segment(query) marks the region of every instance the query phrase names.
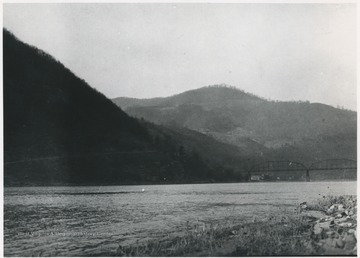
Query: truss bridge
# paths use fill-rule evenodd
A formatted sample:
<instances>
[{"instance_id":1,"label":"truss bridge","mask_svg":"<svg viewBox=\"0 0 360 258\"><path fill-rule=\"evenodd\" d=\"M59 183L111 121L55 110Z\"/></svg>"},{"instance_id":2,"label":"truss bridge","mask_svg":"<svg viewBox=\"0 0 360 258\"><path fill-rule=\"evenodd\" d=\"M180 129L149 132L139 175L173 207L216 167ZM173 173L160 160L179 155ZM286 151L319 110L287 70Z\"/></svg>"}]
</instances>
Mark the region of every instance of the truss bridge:
<instances>
[{"instance_id":1,"label":"truss bridge","mask_svg":"<svg viewBox=\"0 0 360 258\"><path fill-rule=\"evenodd\" d=\"M287 161L283 160L277 161L268 161L256 164L249 171L249 179L252 181L264 181L268 180L272 181L277 180L303 180L310 181L312 177L316 179L321 174L328 173L328 175L337 176L344 179L350 179L348 178L356 179L357 163L355 160L345 159L326 159L328 160L323 160L312 163L309 167L300 162L294 161Z\"/></svg>"}]
</instances>

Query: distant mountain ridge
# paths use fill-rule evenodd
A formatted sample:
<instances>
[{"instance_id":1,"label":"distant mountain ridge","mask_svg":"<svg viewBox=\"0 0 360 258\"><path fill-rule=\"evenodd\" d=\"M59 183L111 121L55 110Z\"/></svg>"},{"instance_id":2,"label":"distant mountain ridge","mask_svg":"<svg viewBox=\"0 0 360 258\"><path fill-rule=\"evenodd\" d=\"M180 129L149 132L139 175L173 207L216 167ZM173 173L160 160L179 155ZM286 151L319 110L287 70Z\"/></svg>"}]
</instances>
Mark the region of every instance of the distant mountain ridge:
<instances>
[{"instance_id":1,"label":"distant mountain ridge","mask_svg":"<svg viewBox=\"0 0 360 258\"><path fill-rule=\"evenodd\" d=\"M113 99L114 103L131 115L140 118L159 124L188 128L211 136L218 140L247 149L256 145L264 147L270 154L283 153L279 157L287 158L288 148L295 148L299 159L308 161L326 158L343 157L356 159L356 112L338 109L324 104L304 102L291 102L269 101L235 88L222 85L216 85L189 91L166 98L159 98L142 100L138 99L120 98ZM312 157L308 157L308 150L313 152ZM341 151L335 145L342 145ZM328 147L332 145L331 149L323 149ZM312 143L317 142L317 147Z\"/></svg>"},{"instance_id":2,"label":"distant mountain ridge","mask_svg":"<svg viewBox=\"0 0 360 258\"><path fill-rule=\"evenodd\" d=\"M234 101L239 101L249 99L260 101L265 101L265 100L257 96L238 89L234 87L228 86L224 84L209 86L187 91L183 93L178 94L168 97L162 97L145 99L141 99L124 97L120 97L112 99L114 103L125 108L136 106L140 106L144 107L151 106L162 106L192 104L199 104L203 106L211 107L215 107L219 105L225 105ZM225 91L222 89L228 89Z\"/></svg>"}]
</instances>

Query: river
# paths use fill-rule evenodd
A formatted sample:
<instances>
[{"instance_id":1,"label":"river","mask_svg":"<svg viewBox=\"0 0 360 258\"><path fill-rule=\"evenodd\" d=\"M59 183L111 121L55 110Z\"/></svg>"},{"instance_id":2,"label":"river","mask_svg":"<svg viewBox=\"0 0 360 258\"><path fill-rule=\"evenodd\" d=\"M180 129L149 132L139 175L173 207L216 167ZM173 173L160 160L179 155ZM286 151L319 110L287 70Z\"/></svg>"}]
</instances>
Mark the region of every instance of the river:
<instances>
[{"instance_id":1,"label":"river","mask_svg":"<svg viewBox=\"0 0 360 258\"><path fill-rule=\"evenodd\" d=\"M126 245L145 242L151 239L157 239L183 231L192 223L245 223L260 219L271 213L280 214L287 211L296 209L299 204L304 201L310 202L327 195L356 195L356 181L350 182L294 182L211 184L123 186L73 187L10 187L4 189L4 256L83 256L98 255L105 252L109 253L115 251L119 244Z\"/></svg>"}]
</instances>

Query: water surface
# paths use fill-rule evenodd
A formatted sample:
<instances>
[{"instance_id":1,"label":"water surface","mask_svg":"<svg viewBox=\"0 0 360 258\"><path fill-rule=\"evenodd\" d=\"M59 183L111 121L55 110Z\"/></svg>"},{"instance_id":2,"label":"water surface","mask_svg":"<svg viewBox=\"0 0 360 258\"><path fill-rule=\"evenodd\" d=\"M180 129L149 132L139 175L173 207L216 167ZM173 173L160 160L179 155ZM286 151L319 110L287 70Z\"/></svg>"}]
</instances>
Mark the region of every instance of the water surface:
<instances>
[{"instance_id":1,"label":"water surface","mask_svg":"<svg viewBox=\"0 0 360 258\"><path fill-rule=\"evenodd\" d=\"M281 213L287 210L293 210L303 201L310 202L327 195L356 195L356 182L275 182L269 183L200 184L181 185L111 186L89 187L17 187L5 188L4 201L4 250L6 256L68 256L93 255L114 252L119 244L126 245L144 242L150 239L156 239L182 231L192 223L210 222L224 224L228 222L245 223L263 218L270 213Z\"/></svg>"}]
</instances>

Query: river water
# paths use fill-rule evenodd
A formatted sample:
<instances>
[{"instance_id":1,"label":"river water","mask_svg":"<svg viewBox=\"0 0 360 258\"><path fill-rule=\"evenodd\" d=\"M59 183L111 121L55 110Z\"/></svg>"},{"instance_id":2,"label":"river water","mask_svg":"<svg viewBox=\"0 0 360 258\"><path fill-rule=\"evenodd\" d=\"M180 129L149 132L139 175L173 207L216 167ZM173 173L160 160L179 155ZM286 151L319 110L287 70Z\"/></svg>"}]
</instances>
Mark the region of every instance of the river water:
<instances>
[{"instance_id":1,"label":"river water","mask_svg":"<svg viewBox=\"0 0 360 258\"><path fill-rule=\"evenodd\" d=\"M294 182L211 184L124 186L76 187L17 187L5 188L4 199L4 256L88 256L114 252L119 244L123 245L140 244L151 239L159 239L169 234L173 235L183 231L192 223L215 223L224 224L228 222L245 223L263 218L271 213L280 213L296 209L301 202L305 201L310 202L328 195L356 195L356 182L352 182Z\"/></svg>"}]
</instances>

